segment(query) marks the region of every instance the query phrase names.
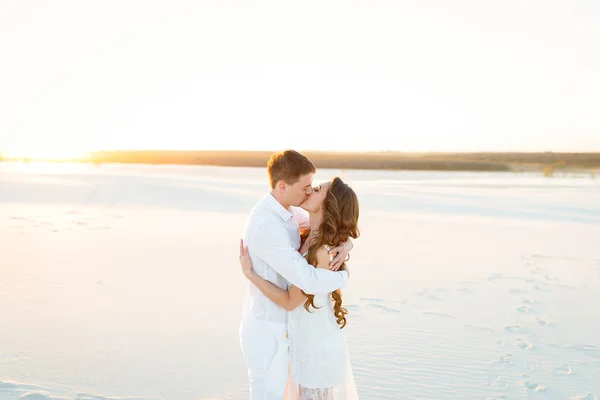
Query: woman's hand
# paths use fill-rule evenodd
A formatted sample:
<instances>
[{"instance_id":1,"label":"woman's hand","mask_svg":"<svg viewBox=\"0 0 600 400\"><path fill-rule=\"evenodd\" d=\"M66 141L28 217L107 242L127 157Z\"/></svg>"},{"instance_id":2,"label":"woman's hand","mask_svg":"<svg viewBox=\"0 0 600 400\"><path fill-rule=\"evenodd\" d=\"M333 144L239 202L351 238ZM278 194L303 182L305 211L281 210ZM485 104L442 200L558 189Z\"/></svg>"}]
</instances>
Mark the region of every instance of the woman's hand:
<instances>
[{"instance_id":1,"label":"woman's hand","mask_svg":"<svg viewBox=\"0 0 600 400\"><path fill-rule=\"evenodd\" d=\"M241 267L242 271L247 278L250 278L254 272L252 268L252 262L249 256L249 255L247 247L244 247L243 238L240 242L240 251L239 260Z\"/></svg>"},{"instance_id":2,"label":"woman's hand","mask_svg":"<svg viewBox=\"0 0 600 400\"><path fill-rule=\"evenodd\" d=\"M349 238L347 241L334 248L330 249L329 253L332 258L330 265L330 269L333 271L337 271L345 261L348 261L350 257L350 252L354 246L352 242Z\"/></svg>"}]
</instances>

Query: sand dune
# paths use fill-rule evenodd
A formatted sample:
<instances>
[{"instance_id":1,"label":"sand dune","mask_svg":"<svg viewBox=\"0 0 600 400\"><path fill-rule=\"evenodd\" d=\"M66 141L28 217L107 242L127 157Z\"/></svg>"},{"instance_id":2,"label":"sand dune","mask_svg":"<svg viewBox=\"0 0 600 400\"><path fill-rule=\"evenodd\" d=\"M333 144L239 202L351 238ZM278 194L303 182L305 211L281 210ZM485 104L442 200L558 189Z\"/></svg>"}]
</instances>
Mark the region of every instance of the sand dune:
<instances>
[{"instance_id":1,"label":"sand dune","mask_svg":"<svg viewBox=\"0 0 600 400\"><path fill-rule=\"evenodd\" d=\"M247 399L246 374L237 335L245 284L237 265L236 248L248 211L267 188L263 169L242 168L62 165L17 165L3 162L0 168L0 400L25 399L107 400L112 399ZM362 399L563 399L596 400L600 394L600 254L597 247L600 221L600 185L596 179L544 178L531 174L353 171L343 173L360 195L362 234L351 257L352 279L343 296L349 310L347 333L358 388ZM340 171L320 170L316 180L327 179Z\"/></svg>"}]
</instances>

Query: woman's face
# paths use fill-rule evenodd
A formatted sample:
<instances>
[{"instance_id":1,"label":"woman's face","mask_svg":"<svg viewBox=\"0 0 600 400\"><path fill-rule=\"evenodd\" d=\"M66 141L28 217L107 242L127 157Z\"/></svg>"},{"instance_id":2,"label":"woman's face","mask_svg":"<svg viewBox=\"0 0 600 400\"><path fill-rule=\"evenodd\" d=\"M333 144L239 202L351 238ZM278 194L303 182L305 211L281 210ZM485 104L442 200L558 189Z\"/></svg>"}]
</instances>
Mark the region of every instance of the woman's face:
<instances>
[{"instance_id":1,"label":"woman's face","mask_svg":"<svg viewBox=\"0 0 600 400\"><path fill-rule=\"evenodd\" d=\"M330 185L330 182L324 182L314 187L312 192L304 202L299 206L302 208L311 213L317 213L321 211L322 205L327 193L327 191Z\"/></svg>"}]
</instances>

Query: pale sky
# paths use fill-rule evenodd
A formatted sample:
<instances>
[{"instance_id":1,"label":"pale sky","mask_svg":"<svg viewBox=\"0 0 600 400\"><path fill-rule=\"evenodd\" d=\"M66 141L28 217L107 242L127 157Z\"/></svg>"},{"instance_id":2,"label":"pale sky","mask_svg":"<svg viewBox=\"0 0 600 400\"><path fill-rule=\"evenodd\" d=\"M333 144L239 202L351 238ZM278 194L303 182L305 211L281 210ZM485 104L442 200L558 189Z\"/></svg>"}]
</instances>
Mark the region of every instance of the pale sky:
<instances>
[{"instance_id":1,"label":"pale sky","mask_svg":"<svg viewBox=\"0 0 600 400\"><path fill-rule=\"evenodd\" d=\"M300 1L40 1L0 0L0 150L29 155L62 155L100 149L276 149L440 151L600 151L600 2L596 0L538 0Z\"/></svg>"}]
</instances>

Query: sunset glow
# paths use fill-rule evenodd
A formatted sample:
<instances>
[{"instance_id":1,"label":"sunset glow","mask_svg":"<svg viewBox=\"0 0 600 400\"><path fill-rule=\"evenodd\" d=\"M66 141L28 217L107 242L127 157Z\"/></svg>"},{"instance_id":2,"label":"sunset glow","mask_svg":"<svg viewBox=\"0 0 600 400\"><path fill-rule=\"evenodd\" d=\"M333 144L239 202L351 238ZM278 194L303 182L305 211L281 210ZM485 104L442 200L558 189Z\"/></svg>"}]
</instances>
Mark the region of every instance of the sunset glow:
<instances>
[{"instance_id":1,"label":"sunset glow","mask_svg":"<svg viewBox=\"0 0 600 400\"><path fill-rule=\"evenodd\" d=\"M0 48L4 61L0 65L0 151L28 157L57 158L80 156L87 150L148 149L183 150L279 150L366 151L389 150L412 152L505 151L545 152L600 151L600 73L600 57L596 47L600 39L600 9L595 1L518 1L486 2L433 0L428 2L339 2L326 7L319 3L260 2L252 5L228 0L213 4L205 2L104 2L100 5L86 2L6 2L0 14Z\"/></svg>"},{"instance_id":2,"label":"sunset glow","mask_svg":"<svg viewBox=\"0 0 600 400\"><path fill-rule=\"evenodd\" d=\"M31 145L33 146L14 149L3 150L1 154L3 158L10 159L16 159L21 160L26 159L34 161L38 160L53 161L74 160L85 159L89 157L89 151L78 148L71 148L67 146L63 147L57 146L47 146Z\"/></svg>"}]
</instances>

